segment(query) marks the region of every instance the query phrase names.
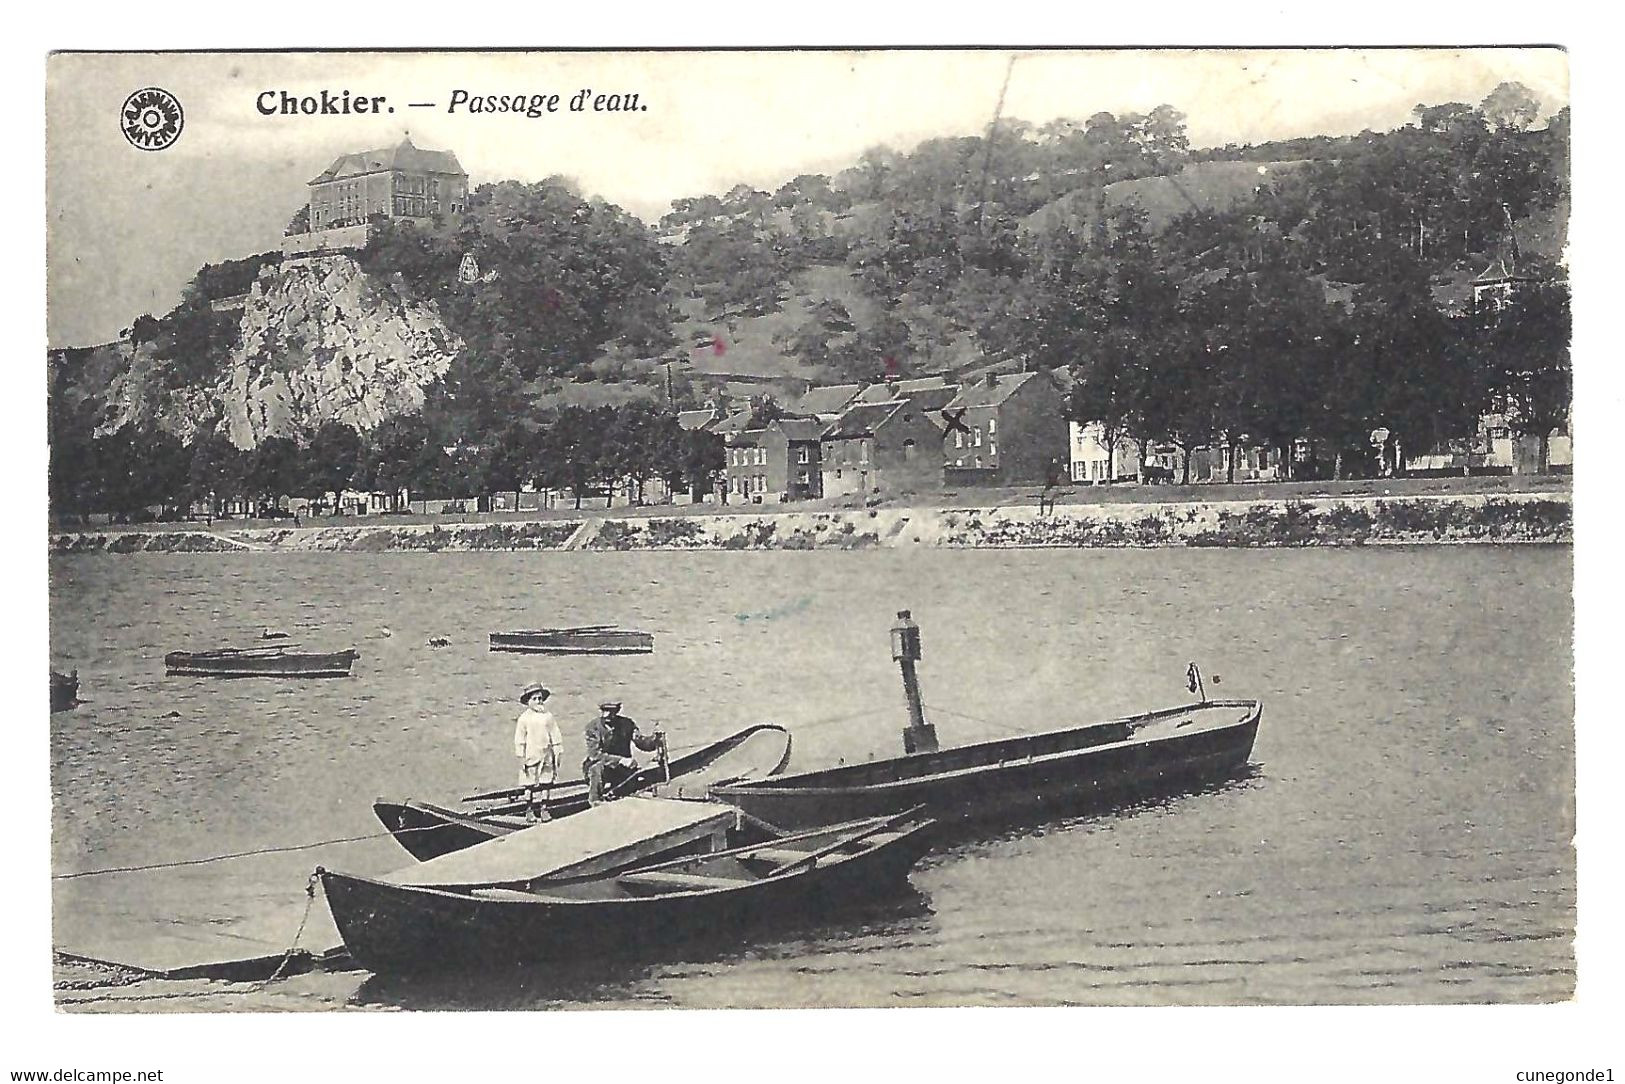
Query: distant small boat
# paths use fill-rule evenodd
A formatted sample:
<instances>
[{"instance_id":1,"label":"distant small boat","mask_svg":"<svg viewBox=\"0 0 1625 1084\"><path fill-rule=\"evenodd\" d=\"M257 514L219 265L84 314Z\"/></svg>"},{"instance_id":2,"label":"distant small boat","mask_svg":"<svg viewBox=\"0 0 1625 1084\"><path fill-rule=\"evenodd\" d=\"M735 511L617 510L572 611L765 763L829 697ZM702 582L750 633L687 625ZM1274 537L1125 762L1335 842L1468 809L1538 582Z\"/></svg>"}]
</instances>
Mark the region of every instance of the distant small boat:
<instances>
[{"instance_id":1,"label":"distant small boat","mask_svg":"<svg viewBox=\"0 0 1625 1084\"><path fill-rule=\"evenodd\" d=\"M607 625L565 628L496 632L490 633L490 651L500 651L551 654L628 654L653 652L654 634Z\"/></svg>"},{"instance_id":2,"label":"distant small boat","mask_svg":"<svg viewBox=\"0 0 1625 1084\"><path fill-rule=\"evenodd\" d=\"M259 648L235 649L230 648L201 652L171 652L165 656L166 674L173 675L224 677L348 677L352 664L360 655L354 648L332 653L295 652L289 645Z\"/></svg>"},{"instance_id":3,"label":"distant small boat","mask_svg":"<svg viewBox=\"0 0 1625 1084\"><path fill-rule=\"evenodd\" d=\"M50 692L51 702L50 711L55 712L72 709L79 703L77 696L79 681L77 669L65 675L53 670L50 673Z\"/></svg>"}]
</instances>

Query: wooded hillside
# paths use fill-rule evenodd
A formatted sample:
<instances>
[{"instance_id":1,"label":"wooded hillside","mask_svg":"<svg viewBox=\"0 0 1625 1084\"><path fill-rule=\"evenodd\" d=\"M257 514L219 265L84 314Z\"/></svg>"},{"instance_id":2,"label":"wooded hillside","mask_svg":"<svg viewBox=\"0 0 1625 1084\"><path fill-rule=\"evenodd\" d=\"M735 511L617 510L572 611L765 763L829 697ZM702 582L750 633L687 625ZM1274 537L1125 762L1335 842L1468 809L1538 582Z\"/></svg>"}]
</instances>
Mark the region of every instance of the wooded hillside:
<instances>
[{"instance_id":1,"label":"wooded hillside","mask_svg":"<svg viewBox=\"0 0 1625 1084\"><path fill-rule=\"evenodd\" d=\"M1167 104L1143 115L998 121L984 134L931 140L906 150L877 145L836 175L800 174L771 192L744 187L678 200L654 228L560 180L480 186L465 211L426 225L379 219L359 263L378 284L434 311L462 345L411 425L425 461L439 471L436 448L476 449L452 481L475 486L493 469L509 481L539 476L543 446L565 406L695 405L729 373L786 374L833 382L1004 364L1069 370L1076 418L1183 448L1214 440L1281 443L1308 435L1342 448L1380 425L1402 433L1412 448L1465 433L1478 412L1494 404L1529 433L1567 417L1568 301L1561 261L1568 207L1568 110L1544 119L1523 87L1505 83L1479 104L1417 105L1412 122L1394 131L1191 150L1180 110ZM135 395L196 396L215 383L240 331L212 302L244 290L275 254L203 269L173 313L137 318L120 357L147 359ZM90 437L135 448L160 438L147 421L161 411L124 409L120 433L107 432L107 351L53 356L54 495L85 505L117 486L74 479L75 462L103 462ZM1469 314L1470 281L1497 260L1529 280L1519 321ZM357 434L361 461L388 458L380 431ZM221 427L207 421L172 438L203 448ZM308 455L315 424L291 438Z\"/></svg>"}]
</instances>

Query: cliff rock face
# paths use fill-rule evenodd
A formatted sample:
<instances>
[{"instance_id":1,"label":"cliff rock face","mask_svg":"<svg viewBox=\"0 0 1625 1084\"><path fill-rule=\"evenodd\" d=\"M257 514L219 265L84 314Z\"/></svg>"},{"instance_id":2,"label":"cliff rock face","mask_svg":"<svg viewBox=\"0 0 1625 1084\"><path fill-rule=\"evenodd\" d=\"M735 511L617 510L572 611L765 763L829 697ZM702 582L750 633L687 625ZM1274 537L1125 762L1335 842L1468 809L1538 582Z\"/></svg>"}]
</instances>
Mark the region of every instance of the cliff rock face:
<instances>
[{"instance_id":1,"label":"cliff rock face","mask_svg":"<svg viewBox=\"0 0 1625 1084\"><path fill-rule=\"evenodd\" d=\"M445 374L462 345L430 306L404 298L391 286L368 277L350 256L336 255L289 261L261 272L244 304L239 343L214 391L228 436L238 447L251 448L270 436L303 437L330 420L366 431L393 415L415 411L424 403L424 387Z\"/></svg>"},{"instance_id":2,"label":"cliff rock face","mask_svg":"<svg viewBox=\"0 0 1625 1084\"><path fill-rule=\"evenodd\" d=\"M132 347L128 339L98 347L48 352L50 386L65 408L86 418L100 436L127 426L164 430L188 442L202 429L221 429L239 448L252 448L270 436L301 438L332 420L365 432L389 417L418 410L424 402L424 388L445 374L462 345L430 306L404 297L393 285L370 277L346 254L292 260L264 268L241 304L238 343L209 378L176 384L172 364L157 357L151 342Z\"/></svg>"},{"instance_id":3,"label":"cliff rock face","mask_svg":"<svg viewBox=\"0 0 1625 1084\"><path fill-rule=\"evenodd\" d=\"M202 425L215 414L213 393L207 388L170 388L165 385L162 364L156 361L150 343L132 349L128 341L97 348L98 355L115 362L115 367L97 380L87 380L87 395L99 382L103 387L100 420L95 429L96 435L108 435L127 425L167 432L189 442Z\"/></svg>"}]
</instances>

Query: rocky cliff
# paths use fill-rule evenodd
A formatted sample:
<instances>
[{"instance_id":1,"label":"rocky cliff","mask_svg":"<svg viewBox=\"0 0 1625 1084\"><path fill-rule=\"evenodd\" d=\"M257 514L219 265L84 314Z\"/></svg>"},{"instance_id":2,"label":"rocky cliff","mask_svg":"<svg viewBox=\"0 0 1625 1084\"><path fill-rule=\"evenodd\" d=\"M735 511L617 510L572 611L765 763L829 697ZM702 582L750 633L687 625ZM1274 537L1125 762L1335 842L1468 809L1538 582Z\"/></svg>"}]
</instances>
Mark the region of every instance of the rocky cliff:
<instances>
[{"instance_id":1,"label":"rocky cliff","mask_svg":"<svg viewBox=\"0 0 1625 1084\"><path fill-rule=\"evenodd\" d=\"M126 425L161 428L188 440L201 428L220 427L238 447L252 448L271 435L298 438L333 420L364 432L392 416L422 407L426 387L445 374L462 345L430 305L409 298L391 283L372 278L348 254L294 259L264 268L241 303L237 342L205 381L177 386L151 344L116 343L86 351L63 352L51 362L64 370L53 391L89 408L97 433L110 433Z\"/></svg>"},{"instance_id":2,"label":"rocky cliff","mask_svg":"<svg viewBox=\"0 0 1625 1084\"><path fill-rule=\"evenodd\" d=\"M206 423L219 416L216 398L211 389L194 387L169 388L163 363L156 358L150 343L133 349L127 341L96 348L93 356L99 364L82 369L76 390L93 408L100 401L94 435L108 435L125 426L167 432L187 441Z\"/></svg>"},{"instance_id":3,"label":"rocky cliff","mask_svg":"<svg viewBox=\"0 0 1625 1084\"><path fill-rule=\"evenodd\" d=\"M230 439L240 447L251 447L270 436L300 437L331 420L366 431L392 415L412 412L423 406L424 388L445 374L462 345L430 306L408 299L391 285L370 278L348 255L295 259L261 272L243 306L239 343L215 392Z\"/></svg>"}]
</instances>

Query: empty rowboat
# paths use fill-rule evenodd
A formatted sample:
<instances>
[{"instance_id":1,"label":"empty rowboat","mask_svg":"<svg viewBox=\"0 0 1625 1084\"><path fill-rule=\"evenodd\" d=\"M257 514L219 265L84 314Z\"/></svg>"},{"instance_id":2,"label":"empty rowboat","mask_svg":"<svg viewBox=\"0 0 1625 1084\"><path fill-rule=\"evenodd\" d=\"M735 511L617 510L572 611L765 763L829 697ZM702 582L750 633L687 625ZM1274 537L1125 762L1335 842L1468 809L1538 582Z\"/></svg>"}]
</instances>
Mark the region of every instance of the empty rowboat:
<instances>
[{"instance_id":1,"label":"empty rowboat","mask_svg":"<svg viewBox=\"0 0 1625 1084\"><path fill-rule=\"evenodd\" d=\"M609 626L585 626L581 627L494 632L490 634L490 650L544 654L629 654L653 652L654 638L652 633Z\"/></svg>"},{"instance_id":2,"label":"empty rowboat","mask_svg":"<svg viewBox=\"0 0 1625 1084\"><path fill-rule=\"evenodd\" d=\"M848 822L752 845L645 865L625 866L580 876L563 870L516 885L481 883L424 883L421 865L415 877L369 878L317 869L336 926L351 955L366 968L381 973L524 965L571 959L658 955L677 945L719 936L733 940L747 928L787 923L846 907L901 887L926 848L932 822L913 811L897 816ZM569 828L588 817L657 799L626 799L564 823L525 830ZM710 803L679 803L715 809ZM513 835L482 848L507 843Z\"/></svg>"},{"instance_id":3,"label":"empty rowboat","mask_svg":"<svg viewBox=\"0 0 1625 1084\"><path fill-rule=\"evenodd\" d=\"M247 649L223 649L201 652L171 652L165 656L166 674L175 676L312 678L348 676L359 653L353 649L330 653L302 652L279 646Z\"/></svg>"},{"instance_id":4,"label":"empty rowboat","mask_svg":"<svg viewBox=\"0 0 1625 1084\"><path fill-rule=\"evenodd\" d=\"M712 787L711 795L767 823L789 829L826 823L835 818L892 813L917 806L940 820L1017 818L1044 809L1134 798L1229 777L1244 767L1252 751L1262 709L1257 700L1212 700L1091 725L870 762Z\"/></svg>"}]
</instances>

